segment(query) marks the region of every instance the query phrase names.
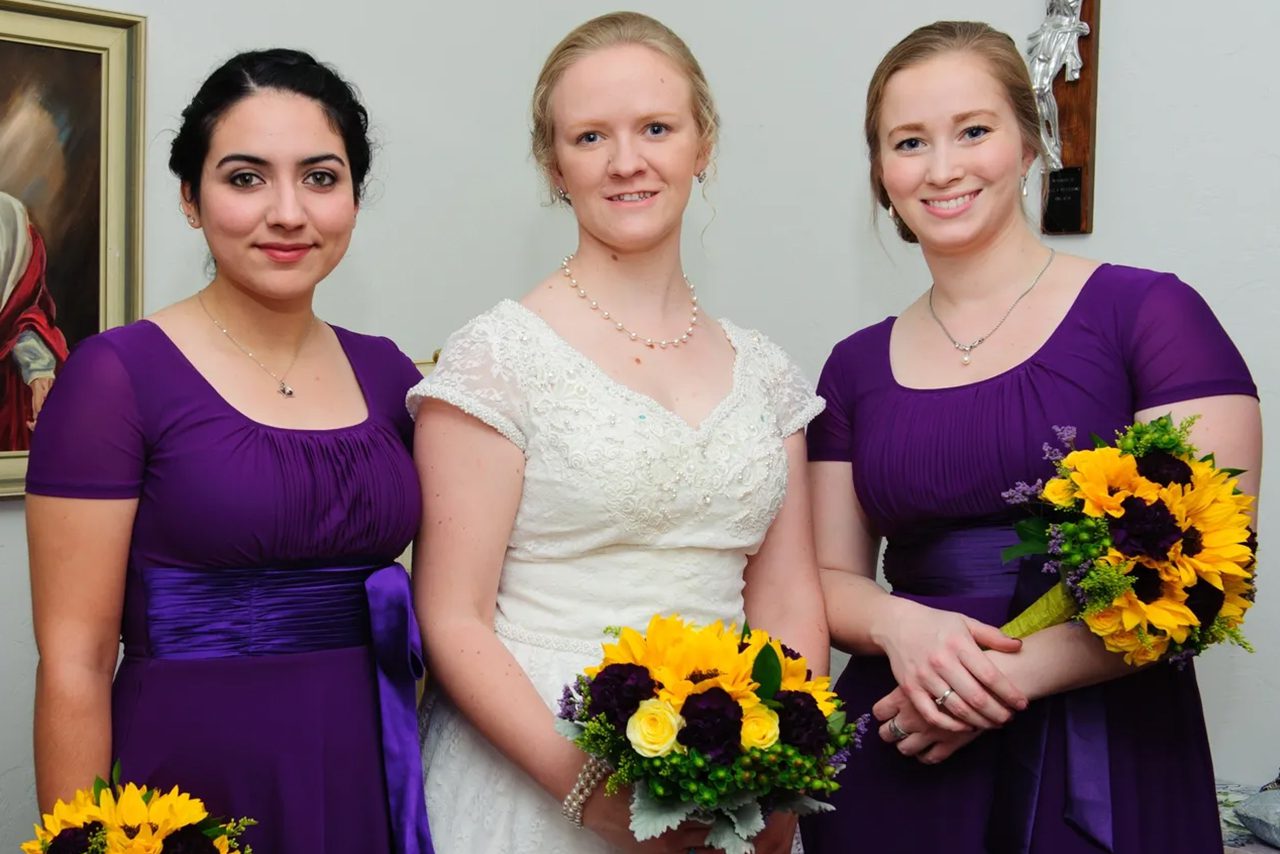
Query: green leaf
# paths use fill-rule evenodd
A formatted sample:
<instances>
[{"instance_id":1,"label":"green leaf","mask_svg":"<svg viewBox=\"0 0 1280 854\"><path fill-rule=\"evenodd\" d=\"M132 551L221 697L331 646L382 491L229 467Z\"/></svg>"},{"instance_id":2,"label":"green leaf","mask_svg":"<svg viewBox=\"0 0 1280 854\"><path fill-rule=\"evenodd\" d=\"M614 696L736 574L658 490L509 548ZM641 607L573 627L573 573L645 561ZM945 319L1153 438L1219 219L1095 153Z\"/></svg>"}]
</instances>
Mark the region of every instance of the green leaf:
<instances>
[{"instance_id":1,"label":"green leaf","mask_svg":"<svg viewBox=\"0 0 1280 854\"><path fill-rule=\"evenodd\" d=\"M1019 537L1024 540L1047 540L1050 522L1047 518L1040 516L1033 516L1021 519L1015 523L1014 528Z\"/></svg>"},{"instance_id":2,"label":"green leaf","mask_svg":"<svg viewBox=\"0 0 1280 854\"><path fill-rule=\"evenodd\" d=\"M835 811L835 807L828 803L820 801L808 796L795 793L786 793L777 796L773 805L774 810L789 812L802 816Z\"/></svg>"},{"instance_id":3,"label":"green leaf","mask_svg":"<svg viewBox=\"0 0 1280 854\"><path fill-rule=\"evenodd\" d=\"M114 786L119 786L121 778L121 763L118 758L113 764L111 771L111 784Z\"/></svg>"},{"instance_id":4,"label":"green leaf","mask_svg":"<svg viewBox=\"0 0 1280 854\"><path fill-rule=\"evenodd\" d=\"M1238 477L1246 472L1247 470L1235 468L1222 468L1218 470L1224 472L1231 477Z\"/></svg>"},{"instance_id":5,"label":"green leaf","mask_svg":"<svg viewBox=\"0 0 1280 854\"><path fill-rule=\"evenodd\" d=\"M722 810L732 822L733 829L736 835L744 839L749 839L761 832L764 828L765 822L759 803L754 797L731 809Z\"/></svg>"},{"instance_id":6,"label":"green leaf","mask_svg":"<svg viewBox=\"0 0 1280 854\"><path fill-rule=\"evenodd\" d=\"M752 673L752 679L760 684L756 692L761 699L768 700L773 699L780 687L782 676L782 666L777 654L771 645L766 645L761 650L755 660Z\"/></svg>"},{"instance_id":7,"label":"green leaf","mask_svg":"<svg viewBox=\"0 0 1280 854\"><path fill-rule=\"evenodd\" d=\"M101 795L104 791L108 789L109 785L106 781L99 777L95 777L95 778L92 790L92 796L95 804L99 804Z\"/></svg>"},{"instance_id":8,"label":"green leaf","mask_svg":"<svg viewBox=\"0 0 1280 854\"><path fill-rule=\"evenodd\" d=\"M631 807L630 830L637 841L644 841L658 836L678 826L686 820L695 809L694 804L681 801L667 802L660 801L652 795L647 785L634 786Z\"/></svg>"},{"instance_id":9,"label":"green leaf","mask_svg":"<svg viewBox=\"0 0 1280 854\"><path fill-rule=\"evenodd\" d=\"M754 845L746 838L736 831L734 822L723 817L718 817L709 831L704 844L708 848L722 851L726 854L752 854L755 850ZM756 814L760 814L759 806L753 803ZM763 828L763 818L760 822Z\"/></svg>"},{"instance_id":10,"label":"green leaf","mask_svg":"<svg viewBox=\"0 0 1280 854\"><path fill-rule=\"evenodd\" d=\"M827 725L829 733L833 736L840 734L846 725L847 721L847 714L844 710L840 710L833 713L827 720Z\"/></svg>"},{"instance_id":11,"label":"green leaf","mask_svg":"<svg viewBox=\"0 0 1280 854\"><path fill-rule=\"evenodd\" d=\"M1104 440L1095 433L1090 434L1095 449L1105 448L1110 446L1110 443Z\"/></svg>"},{"instance_id":12,"label":"green leaf","mask_svg":"<svg viewBox=\"0 0 1280 854\"><path fill-rule=\"evenodd\" d=\"M156 790L152 789L147 789L141 793L141 797L144 804L149 804L156 794Z\"/></svg>"},{"instance_id":13,"label":"green leaf","mask_svg":"<svg viewBox=\"0 0 1280 854\"><path fill-rule=\"evenodd\" d=\"M555 722L555 727L557 732L572 741L577 739L583 733L584 726L576 722L556 717Z\"/></svg>"},{"instance_id":14,"label":"green leaf","mask_svg":"<svg viewBox=\"0 0 1280 854\"><path fill-rule=\"evenodd\" d=\"M740 637L740 643L746 643L751 633L750 623L744 620L744 624L741 636Z\"/></svg>"},{"instance_id":15,"label":"green leaf","mask_svg":"<svg viewBox=\"0 0 1280 854\"><path fill-rule=\"evenodd\" d=\"M1025 541L1006 548L1001 551L1001 558L1003 563L1008 563L1016 559L1028 556L1048 554L1048 541Z\"/></svg>"}]
</instances>

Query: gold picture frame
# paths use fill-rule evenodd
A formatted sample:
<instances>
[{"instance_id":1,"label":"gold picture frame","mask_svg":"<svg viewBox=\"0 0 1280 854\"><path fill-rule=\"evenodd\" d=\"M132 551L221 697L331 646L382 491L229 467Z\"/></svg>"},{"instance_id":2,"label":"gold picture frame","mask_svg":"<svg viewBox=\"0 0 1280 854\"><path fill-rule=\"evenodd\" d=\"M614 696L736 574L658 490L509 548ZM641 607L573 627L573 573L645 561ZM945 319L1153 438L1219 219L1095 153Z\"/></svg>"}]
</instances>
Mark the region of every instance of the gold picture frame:
<instances>
[{"instance_id":1,"label":"gold picture frame","mask_svg":"<svg viewBox=\"0 0 1280 854\"><path fill-rule=\"evenodd\" d=\"M53 383L69 348L90 335L137 319L141 315L144 139L144 64L146 24L145 17L35 0L0 0L0 290L0 497L23 495L32 397L37 374L53 371Z\"/></svg>"}]
</instances>

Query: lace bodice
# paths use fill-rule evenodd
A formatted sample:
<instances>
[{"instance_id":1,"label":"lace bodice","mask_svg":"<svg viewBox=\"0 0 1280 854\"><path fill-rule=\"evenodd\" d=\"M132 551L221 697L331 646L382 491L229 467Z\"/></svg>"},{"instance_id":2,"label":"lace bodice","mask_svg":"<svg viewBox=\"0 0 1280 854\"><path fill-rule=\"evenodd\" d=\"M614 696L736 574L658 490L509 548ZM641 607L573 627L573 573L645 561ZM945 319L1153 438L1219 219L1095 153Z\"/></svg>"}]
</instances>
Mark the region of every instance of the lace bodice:
<instances>
[{"instance_id":1,"label":"lace bodice","mask_svg":"<svg viewBox=\"0 0 1280 854\"><path fill-rule=\"evenodd\" d=\"M451 335L434 372L408 393L410 412L428 395L454 405L494 428L524 452L526 460L524 487L500 583L497 615L511 625L589 643L596 649L604 625L644 625L654 612L676 610L694 620L739 619L742 611L742 573L747 557L757 550L784 497L788 473L782 439L800 429L821 410L823 403L785 353L761 334L720 321L736 353L731 390L696 428L648 397L613 380L530 310L507 299Z\"/></svg>"}]
</instances>

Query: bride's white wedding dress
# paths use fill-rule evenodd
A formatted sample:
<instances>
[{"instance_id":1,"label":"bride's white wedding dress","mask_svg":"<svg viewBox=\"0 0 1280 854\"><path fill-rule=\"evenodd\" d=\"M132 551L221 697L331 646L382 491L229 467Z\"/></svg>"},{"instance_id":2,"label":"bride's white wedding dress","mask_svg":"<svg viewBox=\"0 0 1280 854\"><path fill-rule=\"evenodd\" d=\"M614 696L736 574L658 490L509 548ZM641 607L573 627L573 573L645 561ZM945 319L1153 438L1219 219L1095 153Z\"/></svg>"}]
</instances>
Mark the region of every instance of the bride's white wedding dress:
<instances>
[{"instance_id":1,"label":"bride's white wedding dress","mask_svg":"<svg viewBox=\"0 0 1280 854\"><path fill-rule=\"evenodd\" d=\"M408 394L411 412L424 397L440 398L491 426L525 452L524 486L499 583L495 630L549 707L556 708L564 685L600 658L604 627L626 625L642 629L654 613L677 613L696 622L743 622L743 572L747 557L758 549L784 498L788 468L782 440L807 424L823 406L784 351L758 333L720 322L736 353L731 392L695 428L650 398L614 381L527 308L508 299L452 334L433 373ZM441 696L423 716L427 808L436 854L536 854L606 852L611 849L590 831L576 829L560 815L560 804L500 753Z\"/></svg>"}]
</instances>

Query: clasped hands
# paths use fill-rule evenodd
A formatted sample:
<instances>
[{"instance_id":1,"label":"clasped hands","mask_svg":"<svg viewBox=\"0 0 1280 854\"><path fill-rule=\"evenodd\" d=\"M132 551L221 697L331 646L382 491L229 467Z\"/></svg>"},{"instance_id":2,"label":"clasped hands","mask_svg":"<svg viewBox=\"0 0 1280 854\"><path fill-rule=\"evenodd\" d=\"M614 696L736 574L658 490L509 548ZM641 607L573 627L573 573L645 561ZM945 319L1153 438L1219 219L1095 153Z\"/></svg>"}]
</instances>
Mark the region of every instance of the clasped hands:
<instances>
[{"instance_id":1,"label":"clasped hands","mask_svg":"<svg viewBox=\"0 0 1280 854\"><path fill-rule=\"evenodd\" d=\"M878 639L899 686L875 704L871 713L880 724L879 735L886 742L895 743L899 752L930 765L941 762L988 730L1001 727L1028 704L1028 698L994 662L992 654L1015 654L1021 649L1021 641L1004 635L999 629L958 613L934 609L908 600L895 600L896 609L889 627Z\"/></svg>"}]
</instances>

